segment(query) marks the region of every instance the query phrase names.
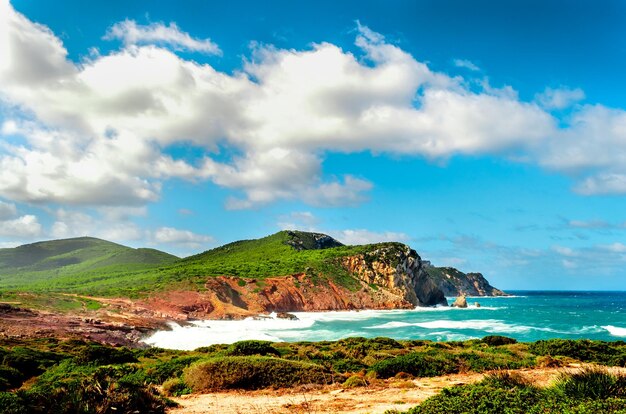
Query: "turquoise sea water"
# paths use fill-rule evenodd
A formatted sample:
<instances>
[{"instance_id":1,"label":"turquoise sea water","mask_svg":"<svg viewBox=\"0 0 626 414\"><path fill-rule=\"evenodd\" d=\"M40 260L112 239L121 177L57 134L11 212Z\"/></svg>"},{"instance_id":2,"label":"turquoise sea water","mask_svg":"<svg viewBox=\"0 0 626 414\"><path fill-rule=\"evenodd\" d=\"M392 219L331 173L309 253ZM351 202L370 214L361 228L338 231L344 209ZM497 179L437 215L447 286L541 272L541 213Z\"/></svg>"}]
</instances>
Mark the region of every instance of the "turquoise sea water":
<instances>
[{"instance_id":1,"label":"turquoise sea water","mask_svg":"<svg viewBox=\"0 0 626 414\"><path fill-rule=\"evenodd\" d=\"M158 332L146 339L147 343L166 348L189 349L216 343L230 343L244 339L263 339L277 341L309 341L334 340L350 336L376 337L383 336L399 339L461 340L483 337L487 335L504 335L523 341L532 341L551 338L584 338L604 340L626 340L626 292L561 292L513 291L511 297L484 297L468 298L469 307L465 309L443 307L408 310L335 312L311 312L295 313L300 320L294 321L271 318L259 320L249 319L241 321L196 321L189 325L171 324L172 330Z\"/></svg>"}]
</instances>

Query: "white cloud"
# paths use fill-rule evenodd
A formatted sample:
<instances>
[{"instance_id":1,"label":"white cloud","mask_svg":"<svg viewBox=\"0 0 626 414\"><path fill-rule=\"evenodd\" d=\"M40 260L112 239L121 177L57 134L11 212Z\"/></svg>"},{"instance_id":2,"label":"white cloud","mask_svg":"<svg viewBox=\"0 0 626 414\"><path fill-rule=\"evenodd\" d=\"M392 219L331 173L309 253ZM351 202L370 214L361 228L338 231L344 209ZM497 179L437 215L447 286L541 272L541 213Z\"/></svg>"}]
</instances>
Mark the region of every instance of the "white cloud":
<instances>
[{"instance_id":1,"label":"white cloud","mask_svg":"<svg viewBox=\"0 0 626 414\"><path fill-rule=\"evenodd\" d=\"M17 214L17 210L15 205L11 203L7 203L2 201L0 201L0 221L9 219L15 217Z\"/></svg>"},{"instance_id":2,"label":"white cloud","mask_svg":"<svg viewBox=\"0 0 626 414\"><path fill-rule=\"evenodd\" d=\"M145 238L145 232L127 218L115 215L111 216L101 213L100 217L95 217L85 212L73 210L59 209L55 212L55 220L51 227L50 232L50 237L62 239L65 238L89 236L122 243L141 240Z\"/></svg>"},{"instance_id":3,"label":"white cloud","mask_svg":"<svg viewBox=\"0 0 626 414\"><path fill-rule=\"evenodd\" d=\"M42 227L35 215L25 215L15 219L0 221L0 236L16 239L26 239L39 236L42 232Z\"/></svg>"},{"instance_id":4,"label":"white cloud","mask_svg":"<svg viewBox=\"0 0 626 414\"><path fill-rule=\"evenodd\" d=\"M571 220L567 223L569 227L575 228L596 229L601 229L615 227L617 227L603 220L591 220L587 221L581 220Z\"/></svg>"},{"instance_id":5,"label":"white cloud","mask_svg":"<svg viewBox=\"0 0 626 414\"><path fill-rule=\"evenodd\" d=\"M69 60L62 42L47 28L29 21L5 2L0 17L0 97L16 118L5 122L1 134L19 134L25 141L19 144L6 141L0 151L0 196L16 201L70 205L113 206L141 206L159 199L162 181L175 177L193 181L209 180L238 194L228 200L228 208L251 208L280 200L300 200L315 206L355 205L365 200L374 183L349 173L328 178L322 169L325 152L368 152L444 158L459 154L497 154L514 155L584 179L576 187L582 194L625 193L626 114L597 105L575 109L570 127L558 129L556 119L537 102L523 102L511 87L493 88L485 83L479 92L469 88L467 80L432 71L429 67L359 22L355 43L359 49L355 55L329 43L319 43L306 50L287 50L257 46L241 70L231 74L183 58L172 51L182 49L216 53L218 49L209 39L196 39L173 24L156 23L144 26L128 20L112 26L106 37L123 39L124 47L104 55L94 55L79 65ZM166 155L165 146L188 142L205 151L205 157L196 163ZM577 90L547 90L540 100L544 105L561 106L581 96ZM221 146L233 151L234 157L214 157Z\"/></svg>"},{"instance_id":6,"label":"white cloud","mask_svg":"<svg viewBox=\"0 0 626 414\"><path fill-rule=\"evenodd\" d=\"M187 33L180 30L176 24L172 22L167 26L162 23L152 23L148 25L139 25L133 20L125 20L115 24L110 28L105 36L106 40L117 39L122 40L126 46L132 45L149 44L165 45L171 47L176 50L185 50L215 55L221 55L222 53L219 47L209 39L196 39L192 37Z\"/></svg>"},{"instance_id":7,"label":"white cloud","mask_svg":"<svg viewBox=\"0 0 626 414\"><path fill-rule=\"evenodd\" d=\"M480 69L477 65L472 62L468 60L462 59L455 59L453 62L455 66L460 67L458 68L463 68L467 69L471 71L480 71Z\"/></svg>"},{"instance_id":8,"label":"white cloud","mask_svg":"<svg viewBox=\"0 0 626 414\"><path fill-rule=\"evenodd\" d=\"M609 245L603 246L600 247L603 248L611 252L616 253L626 253L626 246L622 243L616 242L614 243Z\"/></svg>"},{"instance_id":9,"label":"white cloud","mask_svg":"<svg viewBox=\"0 0 626 414\"><path fill-rule=\"evenodd\" d=\"M606 174L599 174L587 178L575 186L575 191L584 195L596 195L619 194L626 194L626 174L614 173L608 173Z\"/></svg>"},{"instance_id":10,"label":"white cloud","mask_svg":"<svg viewBox=\"0 0 626 414\"><path fill-rule=\"evenodd\" d=\"M544 92L536 96L537 101L545 108L550 110L553 109L561 110L569 107L576 103L585 99L585 94L583 90L579 88L573 89L563 87L563 88L554 89L549 87L544 90Z\"/></svg>"},{"instance_id":11,"label":"white cloud","mask_svg":"<svg viewBox=\"0 0 626 414\"><path fill-rule=\"evenodd\" d=\"M304 211L300 212L292 212L288 214L280 216L277 224L280 229L285 230L294 230L311 231L315 232L318 231L317 226L319 223L319 219L312 213L308 211Z\"/></svg>"},{"instance_id":12,"label":"white cloud","mask_svg":"<svg viewBox=\"0 0 626 414\"><path fill-rule=\"evenodd\" d=\"M154 240L161 243L210 243L215 242L213 238L209 236L197 234L187 230L182 230L170 227L161 227L154 232Z\"/></svg>"},{"instance_id":13,"label":"white cloud","mask_svg":"<svg viewBox=\"0 0 626 414\"><path fill-rule=\"evenodd\" d=\"M562 246L554 246L553 249L554 251L563 256L569 257L573 257L578 256L579 253L571 248Z\"/></svg>"},{"instance_id":14,"label":"white cloud","mask_svg":"<svg viewBox=\"0 0 626 414\"><path fill-rule=\"evenodd\" d=\"M574 261L566 259L563 259L562 262L561 261L563 267L567 269L576 269L578 266L578 264Z\"/></svg>"},{"instance_id":15,"label":"white cloud","mask_svg":"<svg viewBox=\"0 0 626 414\"><path fill-rule=\"evenodd\" d=\"M347 230L335 231L330 231L328 234L332 236L341 242L348 245L356 245L369 244L383 242L401 242L408 241L410 237L406 234L401 232L376 232L363 229L345 229Z\"/></svg>"}]
</instances>

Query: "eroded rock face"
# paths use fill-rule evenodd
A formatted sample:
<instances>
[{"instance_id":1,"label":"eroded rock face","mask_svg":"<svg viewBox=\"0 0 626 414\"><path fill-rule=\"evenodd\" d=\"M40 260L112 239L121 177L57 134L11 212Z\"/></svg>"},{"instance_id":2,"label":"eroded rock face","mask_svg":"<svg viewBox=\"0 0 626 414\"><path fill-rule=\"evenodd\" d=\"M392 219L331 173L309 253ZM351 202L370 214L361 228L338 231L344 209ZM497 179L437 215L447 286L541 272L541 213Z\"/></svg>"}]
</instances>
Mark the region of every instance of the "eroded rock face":
<instances>
[{"instance_id":1,"label":"eroded rock face","mask_svg":"<svg viewBox=\"0 0 626 414\"><path fill-rule=\"evenodd\" d=\"M454 268L448 267L438 268L438 271L433 272L433 278L445 295L454 297L462 295L469 296L507 296L506 293L492 286L484 277L481 273L464 273Z\"/></svg>"},{"instance_id":2,"label":"eroded rock face","mask_svg":"<svg viewBox=\"0 0 626 414\"><path fill-rule=\"evenodd\" d=\"M467 301L465 296L460 296L456 298L455 302L451 305L452 307L463 308L467 308L468 306Z\"/></svg>"},{"instance_id":3,"label":"eroded rock face","mask_svg":"<svg viewBox=\"0 0 626 414\"><path fill-rule=\"evenodd\" d=\"M418 254L407 246L400 244L391 244L364 254L342 258L342 265L366 284L379 286L401 297L409 303L416 306L448 305L443 293L437 286L426 271Z\"/></svg>"}]
</instances>

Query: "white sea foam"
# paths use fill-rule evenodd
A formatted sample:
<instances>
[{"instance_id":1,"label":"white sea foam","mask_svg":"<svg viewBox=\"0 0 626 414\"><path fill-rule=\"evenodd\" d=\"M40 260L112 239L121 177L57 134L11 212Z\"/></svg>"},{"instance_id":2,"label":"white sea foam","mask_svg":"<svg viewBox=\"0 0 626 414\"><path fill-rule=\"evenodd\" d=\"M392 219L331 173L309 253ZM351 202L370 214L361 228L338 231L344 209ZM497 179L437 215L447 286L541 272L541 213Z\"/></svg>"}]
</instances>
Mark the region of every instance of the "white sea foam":
<instances>
[{"instance_id":1,"label":"white sea foam","mask_svg":"<svg viewBox=\"0 0 626 414\"><path fill-rule=\"evenodd\" d=\"M527 333L533 330L540 331L563 334L572 334L586 332L588 328L590 332L593 327L587 327L583 328L577 332L569 331L559 331L551 328L530 326L513 324L509 324L501 320L488 319L484 320L466 320L462 321L452 320L438 320L422 322L413 322L413 323L398 321L394 321L367 327L364 329L394 329L412 327L435 330L443 329L448 330L477 330L489 333Z\"/></svg>"},{"instance_id":2,"label":"white sea foam","mask_svg":"<svg viewBox=\"0 0 626 414\"><path fill-rule=\"evenodd\" d=\"M612 336L622 337L626 337L626 328L613 326L611 325L602 326L602 328L603 328L609 332Z\"/></svg>"}]
</instances>

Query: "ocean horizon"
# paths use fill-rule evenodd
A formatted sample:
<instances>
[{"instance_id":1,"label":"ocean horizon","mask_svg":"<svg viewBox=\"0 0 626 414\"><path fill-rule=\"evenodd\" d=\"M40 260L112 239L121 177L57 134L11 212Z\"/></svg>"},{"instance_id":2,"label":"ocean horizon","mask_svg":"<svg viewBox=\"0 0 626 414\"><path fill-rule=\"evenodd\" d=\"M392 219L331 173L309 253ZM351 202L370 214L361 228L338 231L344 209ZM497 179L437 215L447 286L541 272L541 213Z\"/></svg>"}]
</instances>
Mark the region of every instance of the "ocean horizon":
<instances>
[{"instance_id":1,"label":"ocean horizon","mask_svg":"<svg viewBox=\"0 0 626 414\"><path fill-rule=\"evenodd\" d=\"M568 291L546 290L509 290L510 297L468 297L468 308L463 309L439 306L404 310L375 310L308 312L291 312L299 318L295 320L279 319L274 313L267 318L228 321L224 320L196 320L183 325L173 322L169 324L171 329L156 332L144 339L145 343L158 347L176 349L193 349L214 344L227 344L242 340L252 339L284 342L337 340L348 337L388 337L400 340L460 341L481 338L488 335L503 335L525 342L554 338L573 339L587 339L613 341L626 339L626 291ZM452 303L455 298L449 297L447 302Z\"/></svg>"}]
</instances>

